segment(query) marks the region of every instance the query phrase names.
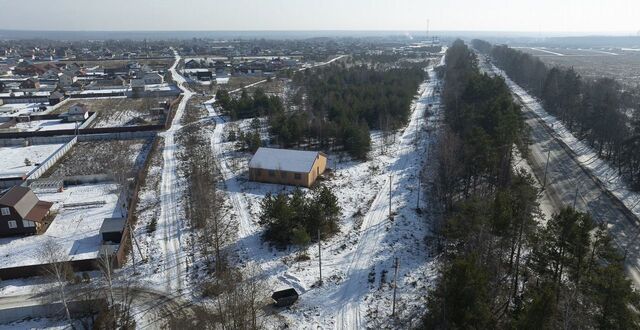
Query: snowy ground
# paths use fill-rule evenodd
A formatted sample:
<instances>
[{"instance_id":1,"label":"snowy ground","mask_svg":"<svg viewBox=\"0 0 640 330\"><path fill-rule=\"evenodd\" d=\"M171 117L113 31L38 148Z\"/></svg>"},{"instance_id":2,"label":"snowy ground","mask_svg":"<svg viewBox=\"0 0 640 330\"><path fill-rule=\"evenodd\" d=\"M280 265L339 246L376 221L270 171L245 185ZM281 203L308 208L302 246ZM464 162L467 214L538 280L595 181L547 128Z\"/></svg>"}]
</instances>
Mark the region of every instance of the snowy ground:
<instances>
[{"instance_id":1,"label":"snowy ground","mask_svg":"<svg viewBox=\"0 0 640 330\"><path fill-rule=\"evenodd\" d=\"M187 103L193 94L185 87L186 81L176 70L176 66L181 58L175 51L175 61L170 70L174 79L184 95L179 104L171 126L166 132L160 134L164 139L164 146L162 150L162 167L157 164L152 168L162 177L159 181L160 210L157 216L156 230L149 239L159 243L159 247L155 244L149 245L153 250L153 256L150 260L145 279L150 286L170 294L184 293L183 289L187 289L186 278L186 254L182 247L186 248L182 232L185 225L185 217L181 202L181 195L184 189L183 179L179 178L176 154L178 146L175 141L175 134L182 128L180 122ZM153 196L149 196L149 202L153 204ZM157 191L149 191L149 194L157 194ZM150 215L148 212L146 216L156 216L156 214Z\"/></svg>"},{"instance_id":2,"label":"snowy ground","mask_svg":"<svg viewBox=\"0 0 640 330\"><path fill-rule=\"evenodd\" d=\"M283 323L292 328L345 328L380 327L385 325L374 320L388 320L391 307L391 284L395 257L399 258L398 285L398 312L403 320L416 319L415 313L423 307L425 298L419 295L436 275L435 262L429 255L429 248L424 241L429 232L428 220L417 215L415 208L418 197L418 173L424 163L431 140L425 130L426 126L435 126L435 120L424 121L427 105L434 102L433 92L436 82L432 81L421 86L410 122L406 129L395 136L395 141L384 148L381 134L373 132L372 137L374 146L368 162L342 161L332 156L328 165L332 170L325 182L337 195L343 211L339 234L322 244L323 274L324 286L314 286L319 277L317 265L318 255L316 245L308 248L309 261L294 263L297 250L279 251L271 248L260 239L262 228L256 223L260 208L259 202L267 192L291 191L291 187L250 182L246 178L246 165L249 155L235 153L234 142L225 142L229 124L216 113L216 109L210 104L206 107L217 122L212 138L212 148L219 161L227 195L233 207L232 213L239 221L238 231L240 254L245 260L258 263L269 286L274 289L294 287L302 294L298 303L289 309L279 311L279 316L271 318L270 327L280 327ZM392 192L392 205L393 221L388 217L390 185ZM436 79L432 69L431 78Z\"/></svg>"},{"instance_id":3,"label":"snowy ground","mask_svg":"<svg viewBox=\"0 0 640 330\"><path fill-rule=\"evenodd\" d=\"M54 202L51 211L58 214L44 234L22 237L0 238L0 255L2 259L0 263L0 268L5 268L40 264L41 262L38 258L38 248L49 239L53 239L67 254L70 260L82 260L96 258L101 245L101 238L99 234L99 230L105 218L121 217L122 213L117 203L118 199L117 188L116 184L97 184L91 185L67 186L63 192L47 193L37 193L40 200ZM76 205L80 202L84 205Z\"/></svg>"},{"instance_id":4,"label":"snowy ground","mask_svg":"<svg viewBox=\"0 0 640 330\"><path fill-rule=\"evenodd\" d=\"M16 103L14 104L8 104L0 105L0 116L5 117L16 117L20 115L33 114L37 115L44 113L49 110L53 108L47 104L43 105L48 109L41 111L38 109L42 106L41 103Z\"/></svg>"},{"instance_id":5,"label":"snowy ground","mask_svg":"<svg viewBox=\"0 0 640 330\"><path fill-rule=\"evenodd\" d=\"M64 122L60 119L50 119L48 120L35 120L27 122L21 122L12 127L12 129L17 129L20 131L50 131L55 130L76 129L76 123L72 122Z\"/></svg>"},{"instance_id":6,"label":"snowy ground","mask_svg":"<svg viewBox=\"0 0 640 330\"><path fill-rule=\"evenodd\" d=\"M0 147L0 178L15 177L20 177L29 173L38 167L40 163L44 162L47 158L64 145L65 144L60 143L58 144L46 144L26 146L14 146ZM25 159L29 160L31 164L29 165L25 165Z\"/></svg>"},{"instance_id":7,"label":"snowy ground","mask_svg":"<svg viewBox=\"0 0 640 330\"><path fill-rule=\"evenodd\" d=\"M618 175L618 171L609 165L607 161L598 157L597 154L587 143L576 138L571 132L560 120L549 114L544 110L540 102L530 95L513 81L501 70L495 67L492 69L503 77L513 92L517 94L524 104L535 112L537 116L543 120L548 126L554 130L556 137L568 146L574 154L577 161L593 175L598 178L605 188L615 195L623 204L637 216L640 217L640 194L629 190L623 178Z\"/></svg>"}]
</instances>

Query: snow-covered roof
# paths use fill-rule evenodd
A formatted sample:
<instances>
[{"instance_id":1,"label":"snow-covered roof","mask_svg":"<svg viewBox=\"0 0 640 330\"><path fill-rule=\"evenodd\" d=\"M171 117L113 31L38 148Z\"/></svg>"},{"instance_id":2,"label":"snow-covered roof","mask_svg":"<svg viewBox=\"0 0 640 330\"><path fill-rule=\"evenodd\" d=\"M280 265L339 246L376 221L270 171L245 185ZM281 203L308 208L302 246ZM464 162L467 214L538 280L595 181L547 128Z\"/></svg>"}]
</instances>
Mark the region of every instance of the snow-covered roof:
<instances>
[{"instance_id":1,"label":"snow-covered roof","mask_svg":"<svg viewBox=\"0 0 640 330\"><path fill-rule=\"evenodd\" d=\"M282 149L268 148L260 147L249 162L249 168L258 168L268 170L288 171L289 172L307 173L311 170L316 159L320 154L320 152L314 151L306 151Z\"/></svg>"}]
</instances>

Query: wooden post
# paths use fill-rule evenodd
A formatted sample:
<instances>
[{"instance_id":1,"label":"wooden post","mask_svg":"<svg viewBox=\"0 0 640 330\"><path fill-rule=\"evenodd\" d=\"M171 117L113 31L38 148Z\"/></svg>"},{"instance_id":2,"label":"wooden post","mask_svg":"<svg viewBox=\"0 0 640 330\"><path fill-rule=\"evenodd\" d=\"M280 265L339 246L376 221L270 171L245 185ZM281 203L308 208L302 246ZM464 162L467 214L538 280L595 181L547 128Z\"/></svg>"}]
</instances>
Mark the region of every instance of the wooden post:
<instances>
[{"instance_id":1,"label":"wooden post","mask_svg":"<svg viewBox=\"0 0 640 330\"><path fill-rule=\"evenodd\" d=\"M551 150L549 148L548 155L545 167L544 176L543 185L543 189L546 188L547 179L548 163L549 165L550 156L550 152Z\"/></svg>"},{"instance_id":2,"label":"wooden post","mask_svg":"<svg viewBox=\"0 0 640 330\"><path fill-rule=\"evenodd\" d=\"M321 258L321 243L320 228L318 228L318 233L317 231L318 239L318 243L319 261L319 285L322 286L322 277Z\"/></svg>"},{"instance_id":3,"label":"wooden post","mask_svg":"<svg viewBox=\"0 0 640 330\"><path fill-rule=\"evenodd\" d=\"M421 180L420 171L418 171L418 183L417 200L417 211L420 212L420 202L421 184Z\"/></svg>"},{"instance_id":4,"label":"wooden post","mask_svg":"<svg viewBox=\"0 0 640 330\"><path fill-rule=\"evenodd\" d=\"M399 264L399 260L397 256L395 259L395 271L394 278L393 291L392 310L392 316L395 316L396 298L397 280Z\"/></svg>"},{"instance_id":5,"label":"wooden post","mask_svg":"<svg viewBox=\"0 0 640 330\"><path fill-rule=\"evenodd\" d=\"M389 219L393 218L392 217L392 205L391 207L392 201L392 174L390 174L389 185Z\"/></svg>"}]
</instances>

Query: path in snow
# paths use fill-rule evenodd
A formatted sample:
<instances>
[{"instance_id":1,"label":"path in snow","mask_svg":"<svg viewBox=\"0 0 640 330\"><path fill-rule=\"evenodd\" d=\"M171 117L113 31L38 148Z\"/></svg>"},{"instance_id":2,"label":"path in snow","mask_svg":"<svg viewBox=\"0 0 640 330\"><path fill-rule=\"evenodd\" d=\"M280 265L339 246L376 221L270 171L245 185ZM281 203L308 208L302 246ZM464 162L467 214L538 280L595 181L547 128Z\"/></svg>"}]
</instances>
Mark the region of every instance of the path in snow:
<instances>
[{"instance_id":1,"label":"path in snow","mask_svg":"<svg viewBox=\"0 0 640 330\"><path fill-rule=\"evenodd\" d=\"M410 156L415 150L415 137L420 128L421 118L424 118L427 100L432 97L437 82L433 68L428 71L431 79L422 93L413 112L409 123L402 135L399 142L399 148L395 156L396 160L389 166L387 173L392 175L381 187L385 187L379 191L364 218L361 231L356 250L350 256L350 260L346 261L349 265L345 275L346 279L337 293L338 298L336 302L341 307L336 316L336 329L359 329L365 327L361 314L363 310L362 301L365 295L369 291L368 280L368 270L372 268L374 258L381 248L379 243L386 234L385 224L389 218L389 192L386 188L391 184L392 196L397 195L396 191L406 188L397 184L401 182L406 182L405 178L413 174L405 170L419 165L422 155ZM411 162L418 162L412 166ZM392 207L395 204L391 200Z\"/></svg>"},{"instance_id":2,"label":"path in snow","mask_svg":"<svg viewBox=\"0 0 640 330\"><path fill-rule=\"evenodd\" d=\"M175 140L175 133L181 128L180 121L187 104L193 93L185 87L185 79L177 72L176 67L181 58L179 54L174 50L176 60L170 70L174 79L184 94L178 106L170 128L165 132L160 134L164 139L163 157L164 161L162 173L161 190L161 211L157 224L158 230L154 231L156 238L162 242L164 263L165 287L166 292L179 292L184 287L185 267L184 255L181 245L181 217L178 206L180 199L180 194L177 188L177 165L175 154L177 147Z\"/></svg>"}]
</instances>

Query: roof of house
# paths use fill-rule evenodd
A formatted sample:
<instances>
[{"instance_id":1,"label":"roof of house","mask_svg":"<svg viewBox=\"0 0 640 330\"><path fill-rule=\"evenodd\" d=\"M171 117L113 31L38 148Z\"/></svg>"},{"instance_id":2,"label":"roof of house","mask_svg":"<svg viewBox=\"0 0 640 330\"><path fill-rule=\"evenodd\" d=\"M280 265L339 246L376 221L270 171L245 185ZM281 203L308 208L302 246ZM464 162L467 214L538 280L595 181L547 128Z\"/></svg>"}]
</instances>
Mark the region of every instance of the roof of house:
<instances>
[{"instance_id":1,"label":"roof of house","mask_svg":"<svg viewBox=\"0 0 640 330\"><path fill-rule=\"evenodd\" d=\"M4 195L0 199L0 205L13 207L18 214L24 219L38 222L42 221L53 204L49 202L40 201L30 188L19 186L14 186Z\"/></svg>"},{"instance_id":2,"label":"roof of house","mask_svg":"<svg viewBox=\"0 0 640 330\"><path fill-rule=\"evenodd\" d=\"M64 96L63 94L58 91L54 91L50 94L49 98L54 99L63 98Z\"/></svg>"},{"instance_id":3,"label":"roof of house","mask_svg":"<svg viewBox=\"0 0 640 330\"><path fill-rule=\"evenodd\" d=\"M145 85L145 83L143 79L131 79L130 83L131 87L144 87Z\"/></svg>"},{"instance_id":4,"label":"roof of house","mask_svg":"<svg viewBox=\"0 0 640 330\"><path fill-rule=\"evenodd\" d=\"M275 170L292 172L305 173L310 172L316 159L321 153L317 151L306 151L282 149L268 148L261 147L256 152L249 163L249 168L257 168L269 170Z\"/></svg>"},{"instance_id":5,"label":"roof of house","mask_svg":"<svg viewBox=\"0 0 640 330\"><path fill-rule=\"evenodd\" d=\"M126 224L126 218L106 218L103 222L100 229L100 233L115 232L123 232L125 224Z\"/></svg>"}]
</instances>

